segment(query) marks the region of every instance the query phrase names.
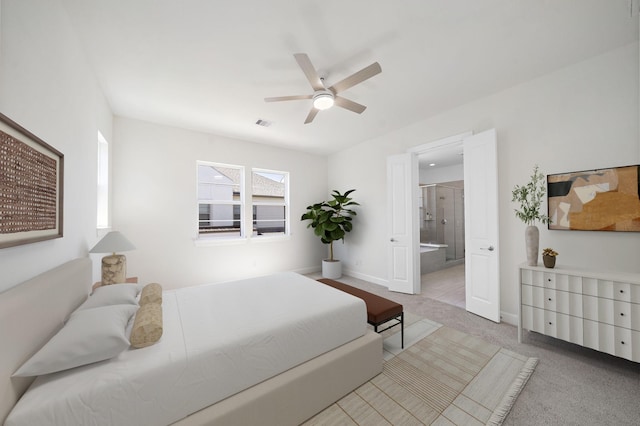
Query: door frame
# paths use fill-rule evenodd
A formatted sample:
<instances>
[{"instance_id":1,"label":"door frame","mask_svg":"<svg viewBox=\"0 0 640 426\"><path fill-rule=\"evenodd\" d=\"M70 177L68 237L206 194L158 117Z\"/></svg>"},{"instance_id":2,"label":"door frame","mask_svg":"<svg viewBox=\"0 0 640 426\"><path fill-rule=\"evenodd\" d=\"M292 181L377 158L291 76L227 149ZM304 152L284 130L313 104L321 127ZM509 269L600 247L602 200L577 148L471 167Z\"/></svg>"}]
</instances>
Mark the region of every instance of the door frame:
<instances>
[{"instance_id":1,"label":"door frame","mask_svg":"<svg viewBox=\"0 0 640 426\"><path fill-rule=\"evenodd\" d=\"M409 148L406 152L414 154L418 156L425 153L445 148L451 148L459 146L462 147L464 139L473 135L472 131L467 131L462 133L434 141ZM413 252L413 256L419 258L419 252L420 248L419 243L419 238L417 238L417 243L412 248ZM415 235L419 235L420 231L418 223L415 223L412 231ZM417 197L416 193L412 191L413 197ZM419 177L419 170L416 170L416 173ZM420 276L418 273L418 281L420 281ZM417 204L417 199L413 202Z\"/></svg>"}]
</instances>

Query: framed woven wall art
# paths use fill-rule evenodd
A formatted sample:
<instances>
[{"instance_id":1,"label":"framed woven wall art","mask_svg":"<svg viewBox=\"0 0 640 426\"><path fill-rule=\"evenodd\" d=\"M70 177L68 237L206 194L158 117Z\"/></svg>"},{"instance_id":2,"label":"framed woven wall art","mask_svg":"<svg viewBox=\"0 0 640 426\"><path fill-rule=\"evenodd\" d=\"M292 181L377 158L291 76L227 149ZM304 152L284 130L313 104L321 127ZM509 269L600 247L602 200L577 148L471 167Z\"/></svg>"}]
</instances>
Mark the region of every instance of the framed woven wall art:
<instances>
[{"instance_id":1,"label":"framed woven wall art","mask_svg":"<svg viewBox=\"0 0 640 426\"><path fill-rule=\"evenodd\" d=\"M64 155L4 115L0 114L0 248L8 247L63 237L63 183Z\"/></svg>"},{"instance_id":2,"label":"framed woven wall art","mask_svg":"<svg viewBox=\"0 0 640 426\"><path fill-rule=\"evenodd\" d=\"M552 222L547 227L552 230L586 230L640 232L640 165L634 165L595 170L547 175L548 193L548 212Z\"/></svg>"}]
</instances>

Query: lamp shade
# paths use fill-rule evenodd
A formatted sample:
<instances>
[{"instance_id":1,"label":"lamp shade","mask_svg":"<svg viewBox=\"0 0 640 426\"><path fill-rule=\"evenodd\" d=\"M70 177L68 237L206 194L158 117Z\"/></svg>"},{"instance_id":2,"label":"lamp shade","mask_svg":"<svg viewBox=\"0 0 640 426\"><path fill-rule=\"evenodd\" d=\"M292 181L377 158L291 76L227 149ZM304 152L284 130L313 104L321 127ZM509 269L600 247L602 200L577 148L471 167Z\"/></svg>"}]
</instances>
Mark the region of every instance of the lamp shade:
<instances>
[{"instance_id":1,"label":"lamp shade","mask_svg":"<svg viewBox=\"0 0 640 426\"><path fill-rule=\"evenodd\" d=\"M118 231L111 231L102 238L88 253L113 253L125 251L134 250L135 246L123 235Z\"/></svg>"}]
</instances>

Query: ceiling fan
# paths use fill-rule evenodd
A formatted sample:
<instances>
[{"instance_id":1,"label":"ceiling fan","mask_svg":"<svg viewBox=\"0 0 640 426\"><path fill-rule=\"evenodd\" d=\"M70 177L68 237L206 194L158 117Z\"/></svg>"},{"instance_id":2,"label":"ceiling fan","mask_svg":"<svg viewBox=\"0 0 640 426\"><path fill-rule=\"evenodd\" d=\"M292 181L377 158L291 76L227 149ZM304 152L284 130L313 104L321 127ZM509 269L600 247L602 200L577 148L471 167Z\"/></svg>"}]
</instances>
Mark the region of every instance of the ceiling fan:
<instances>
[{"instance_id":1,"label":"ceiling fan","mask_svg":"<svg viewBox=\"0 0 640 426\"><path fill-rule=\"evenodd\" d=\"M338 95L340 93L380 73L382 69L377 61L327 88L312 64L307 54L301 53L296 53L294 57L307 78L315 93L308 95L303 95L272 97L265 98L265 102L272 102L311 99L313 100L312 108L306 118L304 124L311 123L319 111L332 107L334 104L345 109L361 114L367 107Z\"/></svg>"}]
</instances>

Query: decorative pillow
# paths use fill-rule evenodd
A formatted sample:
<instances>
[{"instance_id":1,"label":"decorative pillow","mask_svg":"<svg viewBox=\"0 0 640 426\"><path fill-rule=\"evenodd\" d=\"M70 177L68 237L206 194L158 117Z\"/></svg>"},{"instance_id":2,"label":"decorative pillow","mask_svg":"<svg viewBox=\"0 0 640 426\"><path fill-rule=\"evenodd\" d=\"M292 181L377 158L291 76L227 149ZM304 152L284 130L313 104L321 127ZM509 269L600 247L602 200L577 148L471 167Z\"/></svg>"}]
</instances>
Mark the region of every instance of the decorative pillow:
<instances>
[{"instance_id":1,"label":"decorative pillow","mask_svg":"<svg viewBox=\"0 0 640 426\"><path fill-rule=\"evenodd\" d=\"M77 310L82 310L111 305L130 304L137 305L137 300L136 299L142 288L142 286L137 284L115 284L113 285L103 286L96 288L92 294L88 298Z\"/></svg>"},{"instance_id":2,"label":"decorative pillow","mask_svg":"<svg viewBox=\"0 0 640 426\"><path fill-rule=\"evenodd\" d=\"M130 337L131 346L135 348L142 348L154 344L161 338L163 331L163 327L162 306L157 303L150 303L140 306L136 314Z\"/></svg>"},{"instance_id":3,"label":"decorative pillow","mask_svg":"<svg viewBox=\"0 0 640 426\"><path fill-rule=\"evenodd\" d=\"M126 305L114 305L82 310L74 312L61 330L15 372L11 377L23 377L41 375L64 370L112 358L130 346L125 331L128 321L136 313L137 305Z\"/></svg>"},{"instance_id":4,"label":"decorative pillow","mask_svg":"<svg viewBox=\"0 0 640 426\"><path fill-rule=\"evenodd\" d=\"M162 288L160 284L156 283L150 283L143 287L140 295L139 304L140 306L150 303L155 303L162 304Z\"/></svg>"}]
</instances>

